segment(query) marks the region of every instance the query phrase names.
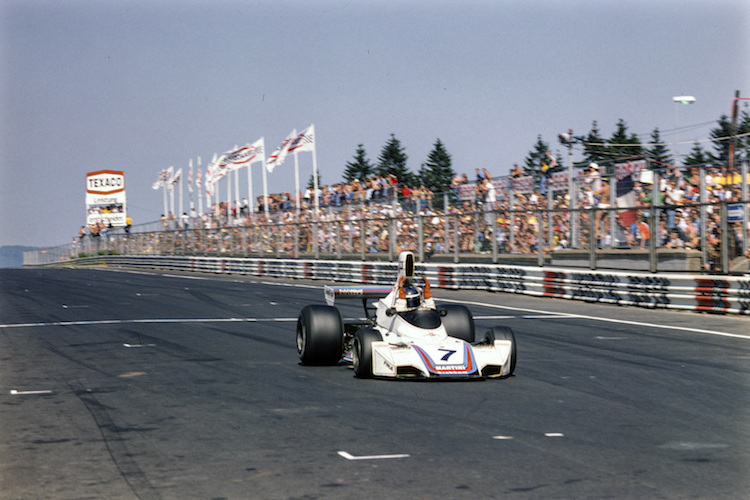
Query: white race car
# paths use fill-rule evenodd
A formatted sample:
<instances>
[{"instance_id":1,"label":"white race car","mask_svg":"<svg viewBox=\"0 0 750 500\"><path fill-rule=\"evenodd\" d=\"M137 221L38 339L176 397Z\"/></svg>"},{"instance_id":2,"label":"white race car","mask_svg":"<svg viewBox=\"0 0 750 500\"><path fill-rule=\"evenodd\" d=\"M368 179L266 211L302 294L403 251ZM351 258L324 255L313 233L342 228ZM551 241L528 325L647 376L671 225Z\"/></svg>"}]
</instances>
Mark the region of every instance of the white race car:
<instances>
[{"instance_id":1,"label":"white race car","mask_svg":"<svg viewBox=\"0 0 750 500\"><path fill-rule=\"evenodd\" d=\"M475 343L475 325L470 311L463 305L444 305L436 307L426 277L422 288L415 285L414 278L414 255L410 252L401 252L398 262L398 279L393 287L373 285L355 286L325 286L326 305L309 305L302 309L297 322L296 340L299 357L304 365L332 365L351 361L356 377L419 378L425 379L448 378L506 378L513 374L516 362L516 344L512 329L505 327L491 327L479 341ZM366 318L356 321L344 321L334 302L342 298L362 299ZM374 307L367 302L376 299Z\"/></svg>"}]
</instances>

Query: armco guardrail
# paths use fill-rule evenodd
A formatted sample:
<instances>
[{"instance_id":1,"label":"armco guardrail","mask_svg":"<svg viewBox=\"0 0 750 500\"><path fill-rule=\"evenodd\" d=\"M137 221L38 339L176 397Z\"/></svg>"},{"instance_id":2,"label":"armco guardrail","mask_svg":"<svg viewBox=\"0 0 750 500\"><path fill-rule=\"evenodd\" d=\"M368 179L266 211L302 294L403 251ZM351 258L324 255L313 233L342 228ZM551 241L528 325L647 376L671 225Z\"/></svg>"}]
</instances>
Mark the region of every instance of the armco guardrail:
<instances>
[{"instance_id":1,"label":"armco guardrail","mask_svg":"<svg viewBox=\"0 0 750 500\"><path fill-rule=\"evenodd\" d=\"M651 308L675 309L724 314L750 315L750 276L742 277L671 274L658 274L631 272L608 272L486 264L443 264L417 263L417 272L429 278L433 287L447 289L470 289L548 297ZM110 266L132 267L225 274L235 274L302 279L314 279L372 284L391 284L396 270L396 263L328 260L267 259L251 258L127 256L102 256L76 260L77 264L105 263Z\"/></svg>"}]
</instances>

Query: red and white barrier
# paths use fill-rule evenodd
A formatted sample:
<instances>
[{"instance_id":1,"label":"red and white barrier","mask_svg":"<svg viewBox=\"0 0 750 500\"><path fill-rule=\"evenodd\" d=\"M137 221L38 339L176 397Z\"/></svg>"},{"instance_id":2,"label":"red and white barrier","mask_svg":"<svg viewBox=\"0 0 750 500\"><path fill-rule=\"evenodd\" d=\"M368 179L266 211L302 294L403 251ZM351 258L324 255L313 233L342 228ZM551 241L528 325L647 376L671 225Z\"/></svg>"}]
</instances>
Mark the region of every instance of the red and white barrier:
<instances>
[{"instance_id":1,"label":"red and white barrier","mask_svg":"<svg viewBox=\"0 0 750 500\"><path fill-rule=\"evenodd\" d=\"M417 274L426 275L434 288L480 290L653 308L678 309L721 314L735 314L750 315L750 277L716 276L679 274L595 271L484 264L423 264L416 265ZM396 263L369 261L309 260L201 257L102 256L95 259L114 266L142 267L225 274L244 274L257 276L335 281L374 284L391 284L396 274Z\"/></svg>"}]
</instances>

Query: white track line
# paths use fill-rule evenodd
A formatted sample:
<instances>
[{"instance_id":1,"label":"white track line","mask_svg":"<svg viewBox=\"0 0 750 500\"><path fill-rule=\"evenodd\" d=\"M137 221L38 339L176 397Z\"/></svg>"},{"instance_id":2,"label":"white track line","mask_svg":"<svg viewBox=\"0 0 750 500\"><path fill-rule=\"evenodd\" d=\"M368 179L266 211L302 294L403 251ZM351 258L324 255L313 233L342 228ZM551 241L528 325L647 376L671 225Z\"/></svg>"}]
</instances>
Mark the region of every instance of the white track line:
<instances>
[{"instance_id":1,"label":"white track line","mask_svg":"<svg viewBox=\"0 0 750 500\"><path fill-rule=\"evenodd\" d=\"M541 318L547 318L551 319L560 318L566 318L583 319L635 326L692 332L712 335L746 339L750 341L750 335L746 335L710 330L667 325L668 324L657 324L628 320L624 320L577 314L559 313L548 313L544 311L524 308L512 307L480 302L465 301L445 299L437 299L438 301L456 303L467 305L474 305L484 307L518 311L539 314ZM525 315L524 318L531 319Z\"/></svg>"},{"instance_id":2,"label":"white track line","mask_svg":"<svg viewBox=\"0 0 750 500\"><path fill-rule=\"evenodd\" d=\"M130 319L92 320L49 322L28 323L16 324L0 324L0 329L60 326L80 326L103 325L136 324L172 324L195 323L240 323L245 322L250 323L273 322L296 322L298 318L156 318L152 319Z\"/></svg>"},{"instance_id":3,"label":"white track line","mask_svg":"<svg viewBox=\"0 0 750 500\"><path fill-rule=\"evenodd\" d=\"M348 460L365 460L388 459L407 458L411 455L405 454L381 455L359 456L354 456L345 451L338 451L339 455Z\"/></svg>"}]
</instances>

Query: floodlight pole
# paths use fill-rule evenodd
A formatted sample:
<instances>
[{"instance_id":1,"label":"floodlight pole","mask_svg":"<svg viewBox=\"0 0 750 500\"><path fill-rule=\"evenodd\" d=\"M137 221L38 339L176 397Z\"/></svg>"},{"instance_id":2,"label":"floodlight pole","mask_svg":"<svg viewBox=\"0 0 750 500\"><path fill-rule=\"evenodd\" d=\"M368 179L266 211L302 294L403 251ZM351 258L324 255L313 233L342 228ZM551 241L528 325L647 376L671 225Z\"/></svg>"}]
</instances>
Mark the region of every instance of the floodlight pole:
<instances>
[{"instance_id":1,"label":"floodlight pole","mask_svg":"<svg viewBox=\"0 0 750 500\"><path fill-rule=\"evenodd\" d=\"M679 151L679 104L688 105L694 103L696 99L692 96L683 95L673 97L673 101L675 104L675 162L677 166L681 166Z\"/></svg>"}]
</instances>

